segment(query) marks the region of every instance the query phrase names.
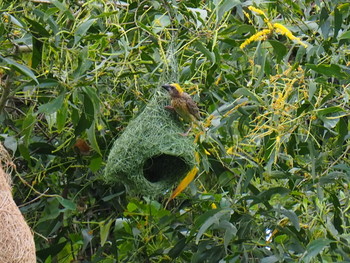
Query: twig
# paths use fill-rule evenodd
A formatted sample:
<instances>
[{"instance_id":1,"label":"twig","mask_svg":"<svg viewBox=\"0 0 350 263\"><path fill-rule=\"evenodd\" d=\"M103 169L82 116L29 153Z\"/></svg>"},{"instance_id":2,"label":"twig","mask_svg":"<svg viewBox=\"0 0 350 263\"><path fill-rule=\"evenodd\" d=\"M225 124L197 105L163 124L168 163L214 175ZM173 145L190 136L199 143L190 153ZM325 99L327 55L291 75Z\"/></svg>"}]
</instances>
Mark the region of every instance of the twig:
<instances>
[{"instance_id":1,"label":"twig","mask_svg":"<svg viewBox=\"0 0 350 263\"><path fill-rule=\"evenodd\" d=\"M12 74L10 73L9 72L6 78L5 82L2 88L2 93L0 99L0 112L1 114L4 108L8 98L10 94L11 87L12 81L11 76L12 78Z\"/></svg>"},{"instance_id":2,"label":"twig","mask_svg":"<svg viewBox=\"0 0 350 263\"><path fill-rule=\"evenodd\" d=\"M329 166L328 167L321 175L321 177L322 177L328 173L331 168L341 160L343 159L350 149L350 144L343 153Z\"/></svg>"},{"instance_id":3,"label":"twig","mask_svg":"<svg viewBox=\"0 0 350 263\"><path fill-rule=\"evenodd\" d=\"M45 198L47 191L48 193L49 189L48 187L44 192L45 193L41 193L40 195L33 199L28 202L27 202L23 204L17 206L19 207L23 207L28 205L29 204L34 202L38 199L44 196Z\"/></svg>"}]
</instances>

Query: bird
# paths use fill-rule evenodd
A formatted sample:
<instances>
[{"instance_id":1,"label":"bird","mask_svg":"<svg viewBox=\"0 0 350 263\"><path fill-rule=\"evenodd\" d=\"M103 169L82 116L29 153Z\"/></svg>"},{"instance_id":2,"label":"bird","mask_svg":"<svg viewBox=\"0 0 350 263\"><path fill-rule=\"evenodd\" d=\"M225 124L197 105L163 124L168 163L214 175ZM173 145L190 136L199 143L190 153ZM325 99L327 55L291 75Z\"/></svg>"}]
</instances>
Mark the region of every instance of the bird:
<instances>
[{"instance_id":1,"label":"bird","mask_svg":"<svg viewBox=\"0 0 350 263\"><path fill-rule=\"evenodd\" d=\"M165 84L161 86L170 94L171 100L171 105L165 106L166 109L173 110L186 122L191 124L190 129L186 132L180 135L187 136L192 128L192 124L192 123L200 120L200 114L199 109L197 105L188 93L184 92L180 85L177 83L170 84Z\"/></svg>"}]
</instances>

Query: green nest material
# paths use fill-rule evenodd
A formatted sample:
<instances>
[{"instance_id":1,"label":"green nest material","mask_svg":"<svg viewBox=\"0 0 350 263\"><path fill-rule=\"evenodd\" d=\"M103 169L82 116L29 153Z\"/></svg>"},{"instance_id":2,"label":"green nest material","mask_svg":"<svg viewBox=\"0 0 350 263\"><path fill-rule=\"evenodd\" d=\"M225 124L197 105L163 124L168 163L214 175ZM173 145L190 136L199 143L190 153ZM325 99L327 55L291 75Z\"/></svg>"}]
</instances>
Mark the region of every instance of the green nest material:
<instances>
[{"instance_id":1,"label":"green nest material","mask_svg":"<svg viewBox=\"0 0 350 263\"><path fill-rule=\"evenodd\" d=\"M128 192L151 196L156 196L162 194L169 189L185 175L195 165L194 156L195 146L191 137L185 137L180 135L185 129L180 121L176 119L176 116L164 109L164 106L169 104L169 98L167 94L158 91L145 109L139 116L129 123L123 134L115 141L108 158L104 177L107 183L124 183Z\"/></svg>"}]
</instances>

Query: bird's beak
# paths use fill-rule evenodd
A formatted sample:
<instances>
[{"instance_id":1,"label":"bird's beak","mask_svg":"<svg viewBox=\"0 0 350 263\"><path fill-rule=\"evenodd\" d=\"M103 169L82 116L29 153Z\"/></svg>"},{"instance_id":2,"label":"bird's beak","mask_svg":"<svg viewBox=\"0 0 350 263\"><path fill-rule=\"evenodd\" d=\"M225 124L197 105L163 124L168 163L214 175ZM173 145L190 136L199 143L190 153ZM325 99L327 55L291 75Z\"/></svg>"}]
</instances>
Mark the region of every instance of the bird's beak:
<instances>
[{"instance_id":1,"label":"bird's beak","mask_svg":"<svg viewBox=\"0 0 350 263\"><path fill-rule=\"evenodd\" d=\"M162 84L162 88L166 89L168 92L170 89L171 85L167 84L163 85Z\"/></svg>"}]
</instances>

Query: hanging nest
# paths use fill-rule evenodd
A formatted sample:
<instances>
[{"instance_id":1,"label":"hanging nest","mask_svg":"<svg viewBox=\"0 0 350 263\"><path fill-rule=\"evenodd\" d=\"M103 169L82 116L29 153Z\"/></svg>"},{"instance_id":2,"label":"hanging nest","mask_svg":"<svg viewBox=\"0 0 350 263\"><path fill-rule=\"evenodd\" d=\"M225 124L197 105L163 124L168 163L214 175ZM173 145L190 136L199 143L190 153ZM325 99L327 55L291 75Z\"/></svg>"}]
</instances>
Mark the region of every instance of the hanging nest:
<instances>
[{"instance_id":1,"label":"hanging nest","mask_svg":"<svg viewBox=\"0 0 350 263\"><path fill-rule=\"evenodd\" d=\"M2 169L2 165L8 169L11 165L10 159L4 147L0 143L0 263L36 263L35 245L32 233L19 209L12 198L11 187L11 180L9 175Z\"/></svg>"},{"instance_id":2,"label":"hanging nest","mask_svg":"<svg viewBox=\"0 0 350 263\"><path fill-rule=\"evenodd\" d=\"M109 183L123 183L129 192L150 196L156 196L162 194L180 180L195 164L194 157L195 146L192 138L179 135L185 130L181 121L176 119L176 115L164 109L164 106L169 105L169 98L167 94L158 90L155 94L150 102L139 116L129 123L124 132L114 143L109 155L104 176L105 181Z\"/></svg>"}]
</instances>

